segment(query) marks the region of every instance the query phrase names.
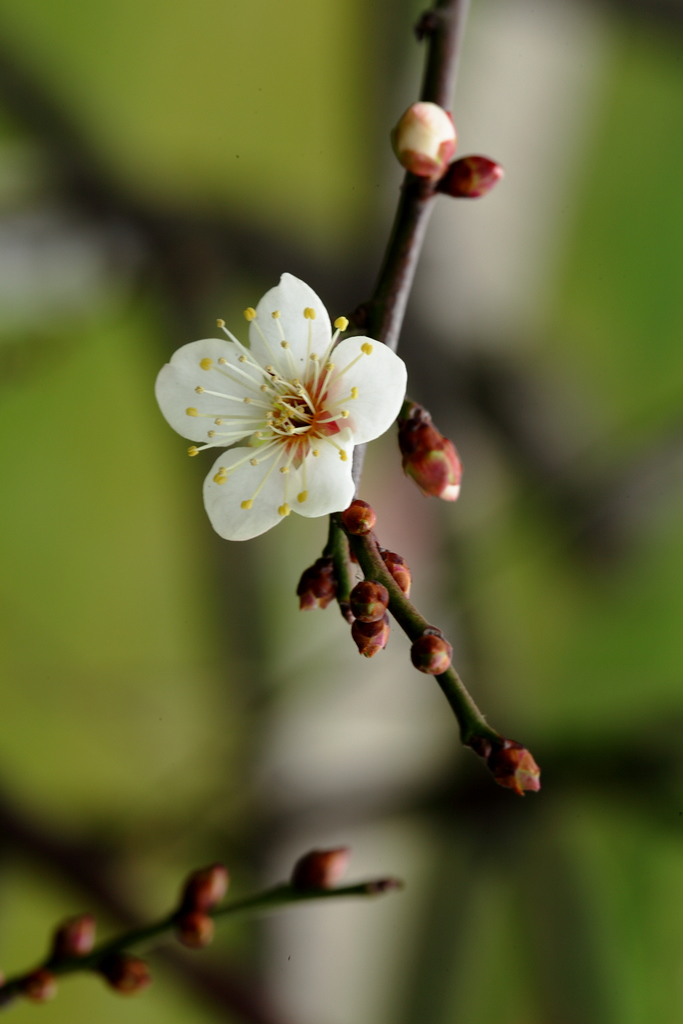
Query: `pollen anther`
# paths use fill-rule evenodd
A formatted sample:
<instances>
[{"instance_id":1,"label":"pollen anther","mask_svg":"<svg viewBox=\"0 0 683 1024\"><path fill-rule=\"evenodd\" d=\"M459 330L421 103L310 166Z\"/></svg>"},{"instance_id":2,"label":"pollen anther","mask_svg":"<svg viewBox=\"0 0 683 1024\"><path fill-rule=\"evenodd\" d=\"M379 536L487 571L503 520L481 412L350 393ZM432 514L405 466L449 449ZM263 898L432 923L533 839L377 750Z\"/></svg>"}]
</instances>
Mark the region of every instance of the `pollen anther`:
<instances>
[{"instance_id":1,"label":"pollen anther","mask_svg":"<svg viewBox=\"0 0 683 1024\"><path fill-rule=\"evenodd\" d=\"M194 417L196 417L199 415L197 409L193 407L188 407L186 410L186 415Z\"/></svg>"},{"instance_id":2,"label":"pollen anther","mask_svg":"<svg viewBox=\"0 0 683 1024\"><path fill-rule=\"evenodd\" d=\"M214 475L213 479L215 483L220 485L225 483L227 480L227 476L225 471L223 467L221 467L216 475Z\"/></svg>"},{"instance_id":3,"label":"pollen anther","mask_svg":"<svg viewBox=\"0 0 683 1024\"><path fill-rule=\"evenodd\" d=\"M284 340L280 343L282 348L286 350L289 349L289 343L285 340Z\"/></svg>"},{"instance_id":4,"label":"pollen anther","mask_svg":"<svg viewBox=\"0 0 683 1024\"><path fill-rule=\"evenodd\" d=\"M285 517L289 515L291 510L288 504L284 503L283 505L279 506L278 510L279 516Z\"/></svg>"},{"instance_id":5,"label":"pollen anther","mask_svg":"<svg viewBox=\"0 0 683 1024\"><path fill-rule=\"evenodd\" d=\"M188 456L193 457L197 455L199 451L197 447L193 445L188 448Z\"/></svg>"},{"instance_id":6,"label":"pollen anther","mask_svg":"<svg viewBox=\"0 0 683 1024\"><path fill-rule=\"evenodd\" d=\"M256 310L252 307L247 307L243 312L245 319L249 322L255 319L257 315Z\"/></svg>"},{"instance_id":7,"label":"pollen anther","mask_svg":"<svg viewBox=\"0 0 683 1024\"><path fill-rule=\"evenodd\" d=\"M368 342L366 342L361 345L361 350L364 354L369 355L373 352L373 346Z\"/></svg>"},{"instance_id":8,"label":"pollen anther","mask_svg":"<svg viewBox=\"0 0 683 1024\"><path fill-rule=\"evenodd\" d=\"M342 332L346 330L350 321L344 316L339 316L334 322L334 327Z\"/></svg>"},{"instance_id":9,"label":"pollen anther","mask_svg":"<svg viewBox=\"0 0 683 1024\"><path fill-rule=\"evenodd\" d=\"M200 394L204 393L204 388L201 386L196 386L194 390L195 390L195 393Z\"/></svg>"},{"instance_id":10,"label":"pollen anther","mask_svg":"<svg viewBox=\"0 0 683 1024\"><path fill-rule=\"evenodd\" d=\"M256 458L252 458L251 460L250 458L250 463L252 466L256 466L258 465L258 461Z\"/></svg>"},{"instance_id":11,"label":"pollen anther","mask_svg":"<svg viewBox=\"0 0 683 1024\"><path fill-rule=\"evenodd\" d=\"M202 369L206 371L210 370L213 364L213 360L209 357L205 357L201 359L199 364Z\"/></svg>"},{"instance_id":12,"label":"pollen anther","mask_svg":"<svg viewBox=\"0 0 683 1024\"><path fill-rule=\"evenodd\" d=\"M306 319L313 320L316 318L315 310L311 307L305 307L303 314Z\"/></svg>"},{"instance_id":13,"label":"pollen anther","mask_svg":"<svg viewBox=\"0 0 683 1024\"><path fill-rule=\"evenodd\" d=\"M241 508L244 510L250 510L253 504L253 500L249 499L241 502Z\"/></svg>"},{"instance_id":14,"label":"pollen anther","mask_svg":"<svg viewBox=\"0 0 683 1024\"><path fill-rule=\"evenodd\" d=\"M281 315L281 314L279 310L274 310L271 315L274 320L279 319Z\"/></svg>"},{"instance_id":15,"label":"pollen anther","mask_svg":"<svg viewBox=\"0 0 683 1024\"><path fill-rule=\"evenodd\" d=\"M298 494L297 499L299 503L302 503L306 501L308 496L308 491L304 490Z\"/></svg>"}]
</instances>

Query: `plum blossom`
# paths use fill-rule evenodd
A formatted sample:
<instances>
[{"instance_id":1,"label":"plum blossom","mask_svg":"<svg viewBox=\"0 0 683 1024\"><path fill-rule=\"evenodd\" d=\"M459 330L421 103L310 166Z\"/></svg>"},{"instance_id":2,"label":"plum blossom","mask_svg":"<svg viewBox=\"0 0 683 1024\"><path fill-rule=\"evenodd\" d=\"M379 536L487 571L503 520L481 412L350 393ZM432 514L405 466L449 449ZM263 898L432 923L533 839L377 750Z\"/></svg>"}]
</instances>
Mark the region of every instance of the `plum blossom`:
<instances>
[{"instance_id":1,"label":"plum blossom","mask_svg":"<svg viewBox=\"0 0 683 1024\"><path fill-rule=\"evenodd\" d=\"M161 370L156 381L156 396L165 419L181 435L195 442L188 450L190 456L209 448L224 448L204 481L204 505L214 529L227 540L245 540L265 532L293 511L310 518L346 509L355 494L351 472L353 447L383 434L397 417L406 391L406 369L403 361L383 344L364 337L338 338L349 322L343 317L336 319L334 334L325 308L313 289L292 275L283 274L279 285L268 291L255 308L244 310L249 326L249 346L242 343L218 320L226 337L205 339L182 346Z\"/></svg>"}]
</instances>

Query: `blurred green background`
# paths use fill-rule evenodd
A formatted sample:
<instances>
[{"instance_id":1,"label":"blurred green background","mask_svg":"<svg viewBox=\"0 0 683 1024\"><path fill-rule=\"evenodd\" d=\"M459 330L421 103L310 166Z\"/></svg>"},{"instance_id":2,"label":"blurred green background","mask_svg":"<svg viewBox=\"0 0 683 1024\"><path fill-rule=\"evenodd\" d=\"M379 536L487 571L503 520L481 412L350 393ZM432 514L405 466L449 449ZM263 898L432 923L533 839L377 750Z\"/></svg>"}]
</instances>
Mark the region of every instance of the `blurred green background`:
<instances>
[{"instance_id":1,"label":"blurred green background","mask_svg":"<svg viewBox=\"0 0 683 1024\"><path fill-rule=\"evenodd\" d=\"M102 934L167 910L186 871L219 858L229 864L236 894L284 879L296 857L315 845L350 843L353 877L402 874L408 889L377 903L294 908L262 920L222 926L210 952L149 955L157 983L139 999L122 1002L93 977L70 978L48 1009L21 1003L10 1011L21 1021L243 1021L261 1024L636 1024L678 1024L683 1016L683 756L682 636L683 280L683 4L473 0L454 111L462 153L482 152L503 162L507 178L481 202L438 201L401 344L414 396L461 449L464 491L456 506L424 500L401 474L393 433L370 447L361 494L378 508L380 542L408 558L416 603L455 639L456 662L493 726L531 747L543 769L544 790L523 800L496 788L475 758L459 749L456 726L437 688L410 668L407 640L395 629L388 649L370 662L359 658L337 611L299 613L294 592L300 574L321 552L326 524L293 517L256 541L230 545L213 535L201 503L201 482L212 460L191 460L153 403L156 370L181 343L212 334L218 315L245 337L241 313L287 270L309 281L336 317L370 296L401 182L388 145L388 130L418 93L421 52L410 30L421 8L412 2L279 0L181 2L5 0L0 17L0 654L0 963L7 974L37 961L57 920L85 909L97 913Z\"/></svg>"}]
</instances>

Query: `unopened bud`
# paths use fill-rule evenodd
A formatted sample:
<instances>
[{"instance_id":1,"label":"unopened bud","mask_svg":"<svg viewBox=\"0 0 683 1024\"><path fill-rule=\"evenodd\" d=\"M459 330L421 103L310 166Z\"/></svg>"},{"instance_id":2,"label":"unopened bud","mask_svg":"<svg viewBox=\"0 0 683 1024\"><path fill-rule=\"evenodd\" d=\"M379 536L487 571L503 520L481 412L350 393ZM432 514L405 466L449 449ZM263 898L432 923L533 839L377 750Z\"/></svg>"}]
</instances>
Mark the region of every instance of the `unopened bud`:
<instances>
[{"instance_id":1,"label":"unopened bud","mask_svg":"<svg viewBox=\"0 0 683 1024\"><path fill-rule=\"evenodd\" d=\"M152 981L151 973L146 962L139 958L123 952L112 953L104 959L98 967L98 971L115 991L127 995L137 994L149 986Z\"/></svg>"},{"instance_id":2,"label":"unopened bud","mask_svg":"<svg viewBox=\"0 0 683 1024\"><path fill-rule=\"evenodd\" d=\"M402 116L391 135L393 149L401 164L409 171L417 176L438 180L444 173L456 149L456 132L451 115L436 104L429 102L416 102Z\"/></svg>"},{"instance_id":3,"label":"unopened bud","mask_svg":"<svg viewBox=\"0 0 683 1024\"><path fill-rule=\"evenodd\" d=\"M87 955L92 951L95 942L96 922L94 917L88 913L69 919L59 926L55 932L53 941L52 958L57 959L68 957L78 957Z\"/></svg>"},{"instance_id":4,"label":"unopened bud","mask_svg":"<svg viewBox=\"0 0 683 1024\"><path fill-rule=\"evenodd\" d=\"M415 640L412 645L410 654L412 663L416 669L426 674L439 675L446 671L450 666L452 658L452 646L441 636L427 633Z\"/></svg>"},{"instance_id":5,"label":"unopened bud","mask_svg":"<svg viewBox=\"0 0 683 1024\"><path fill-rule=\"evenodd\" d=\"M404 594L409 597L411 586L411 575L410 570L404 558L396 553L387 550L381 549L379 550L387 568Z\"/></svg>"},{"instance_id":6,"label":"unopened bud","mask_svg":"<svg viewBox=\"0 0 683 1024\"><path fill-rule=\"evenodd\" d=\"M347 509L342 512L342 520L348 532L354 535L363 535L368 533L374 528L376 521L376 514L370 505L366 502L356 498Z\"/></svg>"},{"instance_id":7,"label":"unopened bud","mask_svg":"<svg viewBox=\"0 0 683 1024\"><path fill-rule=\"evenodd\" d=\"M350 608L355 618L365 623L374 622L383 618L389 602L389 593L383 585L369 580L363 580L356 584L350 595Z\"/></svg>"},{"instance_id":8,"label":"unopened bud","mask_svg":"<svg viewBox=\"0 0 683 1024\"><path fill-rule=\"evenodd\" d=\"M389 616L385 613L382 618L373 622L363 622L355 619L351 629L352 637L357 646L360 653L368 658L373 656L385 647L388 641L390 630Z\"/></svg>"},{"instance_id":9,"label":"unopened bud","mask_svg":"<svg viewBox=\"0 0 683 1024\"><path fill-rule=\"evenodd\" d=\"M215 926L213 919L207 914L197 911L191 911L180 916L176 923L176 933L180 942L191 949L200 949L209 945L214 938Z\"/></svg>"},{"instance_id":10,"label":"unopened bud","mask_svg":"<svg viewBox=\"0 0 683 1024\"><path fill-rule=\"evenodd\" d=\"M296 862L291 878L292 887L299 890L326 889L334 888L343 877L346 871L350 857L350 850L346 847L327 850L314 850L303 856Z\"/></svg>"},{"instance_id":11,"label":"unopened bud","mask_svg":"<svg viewBox=\"0 0 683 1024\"><path fill-rule=\"evenodd\" d=\"M44 968L39 968L27 976L22 983L21 988L23 994L29 999L35 1002L46 1002L54 998L57 993L57 979L52 972Z\"/></svg>"},{"instance_id":12,"label":"unopened bud","mask_svg":"<svg viewBox=\"0 0 683 1024\"><path fill-rule=\"evenodd\" d=\"M421 406L416 403L405 403L398 420L399 444L404 472L413 479L425 495L430 495L451 501L456 500L460 492L462 468L455 446L434 427L430 414Z\"/></svg>"},{"instance_id":13,"label":"unopened bud","mask_svg":"<svg viewBox=\"0 0 683 1024\"><path fill-rule=\"evenodd\" d=\"M512 789L520 795L524 795L525 791L539 791L541 787L540 782L540 769L530 752L518 742L505 739L501 747L496 747L488 757L487 764L493 775L496 782L503 787Z\"/></svg>"},{"instance_id":14,"label":"unopened bud","mask_svg":"<svg viewBox=\"0 0 683 1024\"><path fill-rule=\"evenodd\" d=\"M439 192L458 198L477 198L485 195L492 190L495 186L504 176L504 171L501 165L483 156L475 155L463 158L451 163L445 174L439 181L436 187Z\"/></svg>"},{"instance_id":15,"label":"unopened bud","mask_svg":"<svg viewBox=\"0 0 683 1024\"><path fill-rule=\"evenodd\" d=\"M337 592L337 582L334 572L334 563L331 557L324 556L317 559L315 563L304 571L297 587L297 595L300 599L300 610L308 610L316 608L326 608L335 597Z\"/></svg>"},{"instance_id":16,"label":"unopened bud","mask_svg":"<svg viewBox=\"0 0 683 1024\"><path fill-rule=\"evenodd\" d=\"M226 894L229 882L229 876L226 868L222 863L217 863L196 871L189 875L183 888L180 906L184 910L190 912L194 911L205 912L214 908L219 904Z\"/></svg>"}]
</instances>

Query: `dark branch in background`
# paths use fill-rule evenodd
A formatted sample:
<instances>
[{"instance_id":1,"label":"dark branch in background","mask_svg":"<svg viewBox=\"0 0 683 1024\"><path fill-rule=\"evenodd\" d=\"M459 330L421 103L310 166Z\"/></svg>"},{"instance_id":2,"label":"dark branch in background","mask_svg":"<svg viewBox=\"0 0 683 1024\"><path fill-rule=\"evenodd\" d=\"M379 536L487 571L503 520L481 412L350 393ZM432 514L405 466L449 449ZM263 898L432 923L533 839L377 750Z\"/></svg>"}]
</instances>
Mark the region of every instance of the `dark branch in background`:
<instances>
[{"instance_id":1,"label":"dark branch in background","mask_svg":"<svg viewBox=\"0 0 683 1024\"><path fill-rule=\"evenodd\" d=\"M58 876L68 886L78 889L89 903L93 902L122 926L132 928L141 925L139 914L118 886L109 881L108 874L112 858L96 854L91 845L69 840L42 824L37 824L0 794L0 834L4 847L19 854L22 860ZM283 1024L282 1020L270 1010L258 989L245 978L243 968L238 972L222 960L220 973L197 960L189 960L173 948L159 950L159 959L189 986L198 997L221 1012L228 1010L249 1024Z\"/></svg>"}]
</instances>

